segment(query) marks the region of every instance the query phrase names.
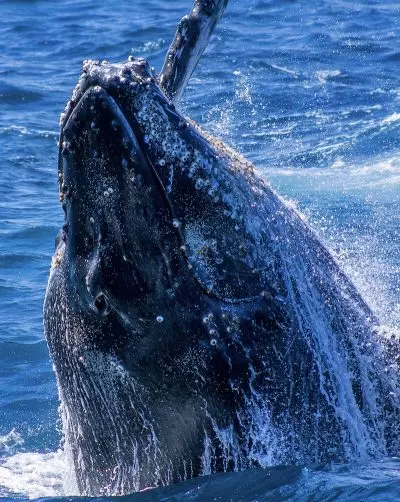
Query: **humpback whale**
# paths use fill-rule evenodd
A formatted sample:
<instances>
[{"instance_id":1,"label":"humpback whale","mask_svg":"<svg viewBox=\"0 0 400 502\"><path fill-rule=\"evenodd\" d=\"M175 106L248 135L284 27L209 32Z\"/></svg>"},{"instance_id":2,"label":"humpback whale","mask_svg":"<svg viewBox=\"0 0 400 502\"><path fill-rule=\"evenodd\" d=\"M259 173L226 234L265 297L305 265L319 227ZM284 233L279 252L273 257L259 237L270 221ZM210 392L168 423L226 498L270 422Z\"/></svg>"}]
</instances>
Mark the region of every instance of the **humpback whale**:
<instances>
[{"instance_id":1,"label":"humpback whale","mask_svg":"<svg viewBox=\"0 0 400 502\"><path fill-rule=\"evenodd\" d=\"M307 464L385 455L398 451L396 374L386 362L386 353L377 336L377 320L338 264L301 215L277 194L246 159L178 111L179 99L228 0L197 0L190 15L182 19L159 76L144 59L132 57L120 64L86 60L80 79L61 118L59 157L59 194L66 221L57 237L44 306L44 328L58 383L65 450L71 462L77 491L82 495L118 495L211 473L282 463Z\"/></svg>"}]
</instances>

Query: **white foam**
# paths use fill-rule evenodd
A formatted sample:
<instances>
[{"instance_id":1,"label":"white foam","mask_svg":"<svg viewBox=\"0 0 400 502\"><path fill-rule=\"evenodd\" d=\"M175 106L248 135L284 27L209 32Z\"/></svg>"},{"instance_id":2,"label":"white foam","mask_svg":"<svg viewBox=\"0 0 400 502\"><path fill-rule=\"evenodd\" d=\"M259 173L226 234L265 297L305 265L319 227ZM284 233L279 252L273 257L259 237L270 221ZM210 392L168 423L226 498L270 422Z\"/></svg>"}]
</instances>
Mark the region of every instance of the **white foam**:
<instances>
[{"instance_id":1,"label":"white foam","mask_svg":"<svg viewBox=\"0 0 400 502\"><path fill-rule=\"evenodd\" d=\"M63 473L65 469L65 458L63 453L60 449L59 451L45 454L35 453L30 452L24 453L18 453L5 459L0 465L0 496L20 495L31 499L43 497L52 497L64 495L62 487L63 485Z\"/></svg>"},{"instance_id":2,"label":"white foam","mask_svg":"<svg viewBox=\"0 0 400 502\"><path fill-rule=\"evenodd\" d=\"M340 70L321 70L316 72L316 77L320 83L325 84L330 79L338 76L342 74Z\"/></svg>"},{"instance_id":3,"label":"white foam","mask_svg":"<svg viewBox=\"0 0 400 502\"><path fill-rule=\"evenodd\" d=\"M17 125L11 124L12 125L0 127L0 135L8 135L12 134L24 136L30 136L35 135L46 138L50 137L53 138L58 138L58 131L54 131L34 129L29 129L24 126Z\"/></svg>"},{"instance_id":4,"label":"white foam","mask_svg":"<svg viewBox=\"0 0 400 502\"><path fill-rule=\"evenodd\" d=\"M384 124L392 123L400 120L400 113L393 113L393 114L385 118L382 122Z\"/></svg>"},{"instance_id":5,"label":"white foam","mask_svg":"<svg viewBox=\"0 0 400 502\"><path fill-rule=\"evenodd\" d=\"M386 188L399 186L400 172L400 155L396 154L385 158L375 159L367 162L354 164L345 163L342 157L335 159L329 169L314 168L300 169L284 168L278 169L274 168L260 167L261 171L264 176L275 185L280 186L280 181L284 178L292 178L296 184L298 193L307 185L312 190L316 192L323 190L332 193L336 191L349 192L353 190L359 192L363 190L374 188ZM333 151L336 145L331 145ZM300 186L298 182L302 183Z\"/></svg>"}]
</instances>

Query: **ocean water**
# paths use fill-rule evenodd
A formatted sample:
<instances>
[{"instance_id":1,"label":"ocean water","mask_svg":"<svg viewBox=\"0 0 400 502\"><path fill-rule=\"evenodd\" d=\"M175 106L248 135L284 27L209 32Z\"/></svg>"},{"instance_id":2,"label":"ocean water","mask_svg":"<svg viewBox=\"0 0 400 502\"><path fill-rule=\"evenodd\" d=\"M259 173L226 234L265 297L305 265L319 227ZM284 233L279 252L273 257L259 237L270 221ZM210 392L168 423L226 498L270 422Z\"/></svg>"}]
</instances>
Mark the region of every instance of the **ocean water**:
<instances>
[{"instance_id":1,"label":"ocean water","mask_svg":"<svg viewBox=\"0 0 400 502\"><path fill-rule=\"evenodd\" d=\"M299 208L342 265L385 326L397 331L400 321L400 4L391 1L299 0L232 0L184 95L180 108L207 130L241 151L277 190ZM58 202L57 188L58 118L76 83L83 58L125 60L129 54L146 57L159 70L179 19L191 9L191 0L108 0L0 0L0 456L0 497L7 499L69 497L68 484L63 481L64 455L59 449L61 436L56 384L43 335L42 306L55 237L62 222L62 212ZM133 500L365 500L398 500L400 492L400 459L391 458L359 464L308 467L288 466L208 477L127 497Z\"/></svg>"}]
</instances>

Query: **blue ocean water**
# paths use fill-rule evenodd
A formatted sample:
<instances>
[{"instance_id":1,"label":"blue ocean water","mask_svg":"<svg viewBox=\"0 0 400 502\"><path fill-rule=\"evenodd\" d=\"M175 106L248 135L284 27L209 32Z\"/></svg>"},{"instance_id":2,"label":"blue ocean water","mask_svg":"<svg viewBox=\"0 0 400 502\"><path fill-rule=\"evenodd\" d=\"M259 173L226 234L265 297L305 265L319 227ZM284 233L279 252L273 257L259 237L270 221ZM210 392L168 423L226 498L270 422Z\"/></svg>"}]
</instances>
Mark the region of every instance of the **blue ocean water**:
<instances>
[{"instance_id":1,"label":"blue ocean water","mask_svg":"<svg viewBox=\"0 0 400 502\"><path fill-rule=\"evenodd\" d=\"M299 0L232 0L186 91L180 108L206 129L243 153L282 195L292 200L327 244L383 323L393 330L399 330L400 317L400 5L391 1ZM61 436L57 410L58 404L56 384L43 335L42 304L55 237L62 222L62 212L58 202L56 170L59 116L78 78L82 59L92 58L119 61L131 54L146 57L159 70L179 19L191 9L191 0L149 0L145 2L85 0L0 0L0 494L7 499L69 496L62 485L63 457L59 449ZM397 500L400 492L400 460L383 459L365 464L327 466L323 468L275 467L270 470L216 476L130 497L149 500Z\"/></svg>"}]
</instances>

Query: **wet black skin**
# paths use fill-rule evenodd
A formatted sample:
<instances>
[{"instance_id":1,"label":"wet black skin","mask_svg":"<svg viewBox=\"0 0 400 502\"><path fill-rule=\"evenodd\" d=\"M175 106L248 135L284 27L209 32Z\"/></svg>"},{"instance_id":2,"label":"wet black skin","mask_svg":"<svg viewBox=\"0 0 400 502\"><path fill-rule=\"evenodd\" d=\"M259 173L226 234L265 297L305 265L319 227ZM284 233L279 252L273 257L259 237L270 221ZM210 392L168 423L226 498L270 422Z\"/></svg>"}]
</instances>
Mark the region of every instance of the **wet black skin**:
<instances>
[{"instance_id":1,"label":"wet black skin","mask_svg":"<svg viewBox=\"0 0 400 502\"><path fill-rule=\"evenodd\" d=\"M57 377L63 423L64 449L80 495L119 495L212 472L238 470L259 464L272 447L276 462L294 463L321 462L350 458L357 445L348 440L354 430L336 412L336 381L330 381L329 353L319 348L321 331L332 337L351 371L347 391L358 421L369 421L371 414L358 362L361 345L370 339L373 315L322 244L298 215L284 204L240 155L208 136L174 108L226 6L228 0L195 0L191 14L182 19L158 78L145 60L131 58L124 64L84 63L82 76L62 117L59 160L59 192L66 221L58 237L44 305L45 332ZM269 430L279 444L270 444ZM387 387L377 385L385 399ZM320 316L322 329L312 324ZM369 427L379 439L383 432ZM322 352L322 362L314 359Z\"/></svg>"},{"instance_id":2,"label":"wet black skin","mask_svg":"<svg viewBox=\"0 0 400 502\"><path fill-rule=\"evenodd\" d=\"M292 256L312 284L331 331L352 369L352 393L362 416L369 417L357 356L370 339L372 314L321 243L295 213L288 209L234 152L206 137L180 114L161 91L148 64L139 58L122 65L85 64L81 80L62 119L59 165L60 194L66 221L59 235L44 307L45 331L57 376L63 414L64 444L73 461L78 492L82 495L122 494L211 472L246 468L257 464L254 425L257 409L262 414L267 403L271 425L281 429L287 450L284 462L326 461L346 458L341 419L320 389L323 377L329 392L329 377L322 376L308 334L314 325L297 313L304 307L299 284L287 279L285 257ZM168 166L159 167L163 156L163 131L169 127L184 146L184 157L175 156L173 187ZM216 194L197 189L189 168L194 165L197 151L204 161L196 177L220 183ZM223 195L232 195L244 218L233 218ZM211 244L197 249L190 236L192 227L202 232L203 241ZM148 127L143 116L143 100L154 115ZM313 426L318 414L318 430ZM382 383L382 396L388 391Z\"/></svg>"},{"instance_id":3,"label":"wet black skin","mask_svg":"<svg viewBox=\"0 0 400 502\"><path fill-rule=\"evenodd\" d=\"M209 293L194 275L183 248L179 229L174 227L172 210L162 183L142 149L143 139L132 115L122 111L130 99L129 80L124 87L102 79L102 67L88 76L78 98L65 118L60 139L60 190L66 222L57 240L58 260L50 278L45 306L45 331L56 370L63 405L68 409L70 433L66 435L74 458L79 491L83 494L107 493L107 487L119 469L126 478L119 489L121 493L201 474L205 430L212 440L214 433L206 415L211 414L220 427L231 423L242 404L242 397L237 388L248 391L249 358L244 353L245 345L255 369L259 357L252 333L262 325L265 336L271 341L279 314L254 301L250 305L230 305ZM114 385L118 403L110 403L116 423L108 424L104 402L101 377L91 377L86 361L93 353L112 357L137 384L137 394L120 382ZM161 448L157 462L148 462L142 452L148 441L148 432L135 415L141 411L152 419ZM226 312L237 315L249 339L235 342L226 330ZM139 485L124 471L132 465L132 442L138 444ZM217 444L213 470L224 470L221 452ZM214 155L212 147L193 131L194 142L201 142ZM126 440L127 445L120 450L116 443ZM209 323L203 319L211 314ZM128 64L134 72L138 68ZM243 466L252 464L243 460Z\"/></svg>"}]
</instances>

